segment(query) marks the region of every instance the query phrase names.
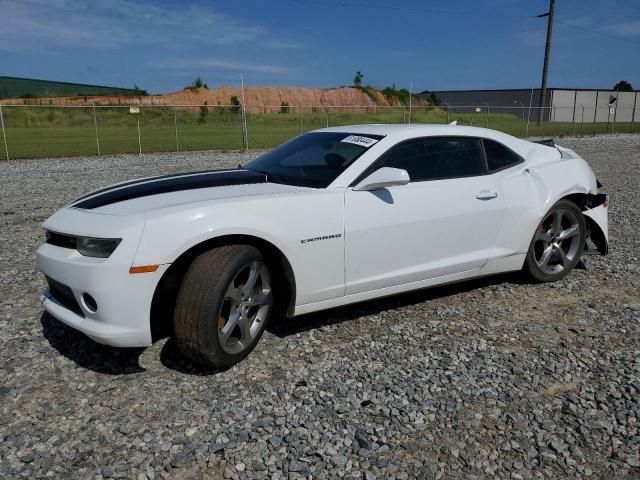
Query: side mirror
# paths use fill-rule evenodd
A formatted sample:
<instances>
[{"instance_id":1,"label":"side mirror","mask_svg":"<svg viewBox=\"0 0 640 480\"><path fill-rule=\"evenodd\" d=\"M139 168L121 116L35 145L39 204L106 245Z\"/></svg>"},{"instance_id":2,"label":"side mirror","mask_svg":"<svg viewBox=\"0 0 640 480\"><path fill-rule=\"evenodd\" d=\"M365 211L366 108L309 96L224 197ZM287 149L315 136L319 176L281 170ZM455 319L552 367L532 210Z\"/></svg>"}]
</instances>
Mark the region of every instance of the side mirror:
<instances>
[{"instance_id":1,"label":"side mirror","mask_svg":"<svg viewBox=\"0 0 640 480\"><path fill-rule=\"evenodd\" d=\"M408 172L403 169L388 167L382 167L369 175L353 188L356 191L372 191L381 189L392 186L405 185L410 182L410 178Z\"/></svg>"}]
</instances>

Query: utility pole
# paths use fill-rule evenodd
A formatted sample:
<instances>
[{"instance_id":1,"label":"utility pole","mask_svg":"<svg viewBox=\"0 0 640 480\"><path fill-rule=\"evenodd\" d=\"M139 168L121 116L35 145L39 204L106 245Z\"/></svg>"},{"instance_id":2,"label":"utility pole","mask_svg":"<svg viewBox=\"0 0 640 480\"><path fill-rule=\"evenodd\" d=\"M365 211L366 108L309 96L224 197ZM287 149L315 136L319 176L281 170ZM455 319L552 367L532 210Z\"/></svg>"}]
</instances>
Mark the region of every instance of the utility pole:
<instances>
[{"instance_id":1,"label":"utility pole","mask_svg":"<svg viewBox=\"0 0 640 480\"><path fill-rule=\"evenodd\" d=\"M547 29L545 51L540 98L537 125L540 126L544 112L545 103L546 99L547 81L548 67L550 52L553 21L555 5L555 0L550 0L549 11L537 16L539 18L547 17L548 21L547 25Z\"/></svg>"}]
</instances>

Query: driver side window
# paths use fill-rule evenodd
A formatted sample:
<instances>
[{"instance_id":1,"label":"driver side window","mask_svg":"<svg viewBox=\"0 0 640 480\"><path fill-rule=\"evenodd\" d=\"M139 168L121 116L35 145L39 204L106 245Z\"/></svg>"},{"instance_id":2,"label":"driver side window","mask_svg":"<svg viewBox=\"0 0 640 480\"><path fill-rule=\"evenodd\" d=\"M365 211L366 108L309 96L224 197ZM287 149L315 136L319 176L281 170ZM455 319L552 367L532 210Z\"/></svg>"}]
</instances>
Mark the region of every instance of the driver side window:
<instances>
[{"instance_id":1,"label":"driver side window","mask_svg":"<svg viewBox=\"0 0 640 480\"><path fill-rule=\"evenodd\" d=\"M408 172L412 182L444 179L482 175L486 173L486 167L480 139L464 137L431 137L412 140L397 146L383 156L382 161L382 166L404 169Z\"/></svg>"}]
</instances>

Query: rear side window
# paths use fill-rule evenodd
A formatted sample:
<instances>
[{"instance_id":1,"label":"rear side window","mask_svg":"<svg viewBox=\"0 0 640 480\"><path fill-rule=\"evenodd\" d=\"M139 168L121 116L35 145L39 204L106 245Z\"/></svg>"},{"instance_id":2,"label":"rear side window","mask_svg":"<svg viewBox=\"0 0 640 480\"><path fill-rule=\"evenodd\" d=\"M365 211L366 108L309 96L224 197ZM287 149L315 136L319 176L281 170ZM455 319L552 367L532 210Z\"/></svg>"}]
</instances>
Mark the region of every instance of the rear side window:
<instances>
[{"instance_id":1,"label":"rear side window","mask_svg":"<svg viewBox=\"0 0 640 480\"><path fill-rule=\"evenodd\" d=\"M384 156L382 165L407 170L412 182L481 175L486 173L484 157L480 140L475 138L455 137L432 137L413 140L402 144L394 148Z\"/></svg>"},{"instance_id":2,"label":"rear side window","mask_svg":"<svg viewBox=\"0 0 640 480\"><path fill-rule=\"evenodd\" d=\"M492 140L485 139L483 140L487 159L488 167L490 171L500 170L520 163L522 160L518 155L503 145Z\"/></svg>"}]
</instances>

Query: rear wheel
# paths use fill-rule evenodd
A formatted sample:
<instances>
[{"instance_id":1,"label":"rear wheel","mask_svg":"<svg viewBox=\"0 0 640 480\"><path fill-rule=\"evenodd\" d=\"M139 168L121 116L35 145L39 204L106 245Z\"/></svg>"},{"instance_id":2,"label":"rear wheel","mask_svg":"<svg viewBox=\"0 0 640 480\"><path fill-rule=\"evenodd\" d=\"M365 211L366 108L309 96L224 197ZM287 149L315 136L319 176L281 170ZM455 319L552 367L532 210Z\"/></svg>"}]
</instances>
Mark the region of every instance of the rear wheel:
<instances>
[{"instance_id":1,"label":"rear wheel","mask_svg":"<svg viewBox=\"0 0 640 480\"><path fill-rule=\"evenodd\" d=\"M186 273L178 293L174 317L175 339L181 351L195 362L218 369L226 369L243 359L254 348L262 334L273 309L273 296L270 271L258 249L248 245L232 245L212 249L196 257Z\"/></svg>"},{"instance_id":2,"label":"rear wheel","mask_svg":"<svg viewBox=\"0 0 640 480\"><path fill-rule=\"evenodd\" d=\"M530 245L525 264L526 269L534 279L543 282L550 282L557 281L565 277L578 263L584 247L586 231L586 224L581 211L573 202L566 200L559 200L543 218L538 226Z\"/></svg>"}]
</instances>

